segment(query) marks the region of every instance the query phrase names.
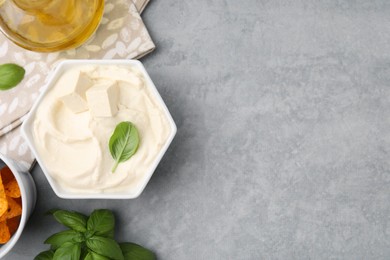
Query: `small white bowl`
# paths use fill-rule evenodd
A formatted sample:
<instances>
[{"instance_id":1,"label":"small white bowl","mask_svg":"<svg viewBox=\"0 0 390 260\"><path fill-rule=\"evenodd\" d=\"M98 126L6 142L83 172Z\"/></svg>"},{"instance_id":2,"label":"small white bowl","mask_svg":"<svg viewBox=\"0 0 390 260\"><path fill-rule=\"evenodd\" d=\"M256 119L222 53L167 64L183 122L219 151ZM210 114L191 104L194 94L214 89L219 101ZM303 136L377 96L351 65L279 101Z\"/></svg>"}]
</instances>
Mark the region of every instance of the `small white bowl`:
<instances>
[{"instance_id":1,"label":"small white bowl","mask_svg":"<svg viewBox=\"0 0 390 260\"><path fill-rule=\"evenodd\" d=\"M36 187L31 175L25 167L10 159L1 154L0 155L0 169L5 166L9 167L16 179L21 192L22 206L22 213L20 223L18 229L8 242L0 247L0 259L6 255L14 246L17 242L21 235L26 224L28 219L32 213L35 207L36 199Z\"/></svg>"},{"instance_id":2,"label":"small white bowl","mask_svg":"<svg viewBox=\"0 0 390 260\"><path fill-rule=\"evenodd\" d=\"M52 188L58 197L66 199L132 199L138 197L142 192L148 183L156 168L172 141L177 131L177 128L169 111L141 62L134 60L67 60L59 63L49 79L47 84L22 125L22 133L47 179ZM124 193L77 193L63 189L51 176L35 146L32 130L33 121L38 107L48 90L52 88L61 75L67 70L80 65L118 65L135 67L141 71L145 79L147 86L155 97L164 113L170 125L170 133L168 139L165 144L161 149L157 157L147 172L145 172L145 177L136 191Z\"/></svg>"}]
</instances>

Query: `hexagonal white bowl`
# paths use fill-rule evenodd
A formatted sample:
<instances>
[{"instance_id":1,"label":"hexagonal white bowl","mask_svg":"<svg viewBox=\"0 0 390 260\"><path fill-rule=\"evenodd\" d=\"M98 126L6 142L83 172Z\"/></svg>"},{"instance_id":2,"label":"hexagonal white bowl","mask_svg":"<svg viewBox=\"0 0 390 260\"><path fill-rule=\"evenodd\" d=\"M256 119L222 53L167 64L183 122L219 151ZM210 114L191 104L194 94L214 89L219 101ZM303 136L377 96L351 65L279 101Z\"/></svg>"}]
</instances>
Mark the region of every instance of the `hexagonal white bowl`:
<instances>
[{"instance_id":1,"label":"hexagonal white bowl","mask_svg":"<svg viewBox=\"0 0 390 260\"><path fill-rule=\"evenodd\" d=\"M150 179L159 163L172 141L177 131L177 128L169 111L141 62L134 60L67 60L59 63L49 79L47 84L29 113L22 125L22 134L26 140L40 166L48 181L57 196L66 199L132 199L138 197L143 191ZM156 159L145 174L143 181L135 192L105 193L74 193L61 188L61 186L57 184L56 180L52 178L40 155L35 147L32 130L32 126L36 111L41 101L48 91L65 71L77 65L118 65L136 67L142 72L146 81L146 85L150 88L151 93L155 95L156 99L163 110L170 125L171 130L168 139L165 144L161 149Z\"/></svg>"}]
</instances>

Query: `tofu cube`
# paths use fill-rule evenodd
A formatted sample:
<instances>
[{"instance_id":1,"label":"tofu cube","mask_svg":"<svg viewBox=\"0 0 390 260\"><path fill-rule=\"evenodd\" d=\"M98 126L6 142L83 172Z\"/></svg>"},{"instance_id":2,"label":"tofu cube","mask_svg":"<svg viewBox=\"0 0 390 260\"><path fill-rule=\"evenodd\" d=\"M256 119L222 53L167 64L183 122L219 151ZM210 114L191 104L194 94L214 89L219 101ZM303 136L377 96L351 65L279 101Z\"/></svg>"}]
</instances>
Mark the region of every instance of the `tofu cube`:
<instances>
[{"instance_id":1,"label":"tofu cube","mask_svg":"<svg viewBox=\"0 0 390 260\"><path fill-rule=\"evenodd\" d=\"M74 113L80 113L85 111L88 110L88 105L87 105L85 93L92 85L93 84L90 78L86 75L81 72L79 72L74 78L74 82L70 82L70 88L68 94L64 95L60 99L65 105L68 109L69 109Z\"/></svg>"},{"instance_id":2,"label":"tofu cube","mask_svg":"<svg viewBox=\"0 0 390 260\"><path fill-rule=\"evenodd\" d=\"M110 117L115 116L118 111L119 95L119 88L116 82L112 83L102 83L95 85L89 89L86 93L87 102L92 116L97 117Z\"/></svg>"}]
</instances>

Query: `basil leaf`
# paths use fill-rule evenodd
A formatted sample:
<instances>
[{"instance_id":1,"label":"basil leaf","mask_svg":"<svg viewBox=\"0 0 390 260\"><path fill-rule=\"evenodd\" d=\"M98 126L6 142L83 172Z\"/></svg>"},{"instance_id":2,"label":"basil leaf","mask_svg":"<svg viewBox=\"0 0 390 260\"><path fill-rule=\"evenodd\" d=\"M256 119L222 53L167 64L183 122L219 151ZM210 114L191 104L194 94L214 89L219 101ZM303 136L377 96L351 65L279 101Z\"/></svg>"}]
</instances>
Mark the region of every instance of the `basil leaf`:
<instances>
[{"instance_id":1,"label":"basil leaf","mask_svg":"<svg viewBox=\"0 0 390 260\"><path fill-rule=\"evenodd\" d=\"M53 250L55 250L63 245L64 243L69 242L82 242L83 236L82 234L74 230L67 230L55 234L46 239L44 243L46 244L50 244L51 245Z\"/></svg>"},{"instance_id":2,"label":"basil leaf","mask_svg":"<svg viewBox=\"0 0 390 260\"><path fill-rule=\"evenodd\" d=\"M86 246L85 243L81 243L81 250L80 259L85 259L87 256L89 252L89 251Z\"/></svg>"},{"instance_id":3,"label":"basil leaf","mask_svg":"<svg viewBox=\"0 0 390 260\"><path fill-rule=\"evenodd\" d=\"M81 244L79 243L75 243L66 242L59 248L55 251L54 255L53 260L78 260L80 259L81 249Z\"/></svg>"},{"instance_id":4,"label":"basil leaf","mask_svg":"<svg viewBox=\"0 0 390 260\"><path fill-rule=\"evenodd\" d=\"M35 257L34 260L52 260L54 255L54 251L50 250L42 252Z\"/></svg>"},{"instance_id":5,"label":"basil leaf","mask_svg":"<svg viewBox=\"0 0 390 260\"><path fill-rule=\"evenodd\" d=\"M90 251L84 259L85 260L109 260L111 259L104 256L98 254L91 251Z\"/></svg>"},{"instance_id":6,"label":"basil leaf","mask_svg":"<svg viewBox=\"0 0 390 260\"><path fill-rule=\"evenodd\" d=\"M108 232L103 236L114 239L114 235L115 231L113 228L112 230Z\"/></svg>"},{"instance_id":7,"label":"basil leaf","mask_svg":"<svg viewBox=\"0 0 390 260\"><path fill-rule=\"evenodd\" d=\"M76 231L83 232L87 231L86 230L87 217L84 215L77 212L73 212L64 210L58 210L53 213L53 215L58 222Z\"/></svg>"},{"instance_id":8,"label":"basil leaf","mask_svg":"<svg viewBox=\"0 0 390 260\"><path fill-rule=\"evenodd\" d=\"M92 212L87 222L87 230L89 231L93 231L96 235L108 237L111 237L111 234L114 229L115 225L115 219L113 213L109 210L104 209L100 209Z\"/></svg>"},{"instance_id":9,"label":"basil leaf","mask_svg":"<svg viewBox=\"0 0 390 260\"><path fill-rule=\"evenodd\" d=\"M87 230L84 234L85 238L88 239L95 235L96 234L92 231Z\"/></svg>"},{"instance_id":10,"label":"basil leaf","mask_svg":"<svg viewBox=\"0 0 390 260\"><path fill-rule=\"evenodd\" d=\"M47 215L53 215L55 212L61 210L59 209L52 209L48 211L44 214Z\"/></svg>"},{"instance_id":11,"label":"basil leaf","mask_svg":"<svg viewBox=\"0 0 390 260\"><path fill-rule=\"evenodd\" d=\"M0 65L0 90L6 90L10 89L14 87L21 82L24 77L25 73L25 70L21 67L15 64L2 64L4 65Z\"/></svg>"},{"instance_id":12,"label":"basil leaf","mask_svg":"<svg viewBox=\"0 0 390 260\"><path fill-rule=\"evenodd\" d=\"M89 251L88 254L82 259L87 260L93 260L93 257L91 253Z\"/></svg>"},{"instance_id":13,"label":"basil leaf","mask_svg":"<svg viewBox=\"0 0 390 260\"><path fill-rule=\"evenodd\" d=\"M151 260L155 260L156 258L155 254L147 249L139 245L132 243L120 243L120 247L124 256L125 260Z\"/></svg>"},{"instance_id":14,"label":"basil leaf","mask_svg":"<svg viewBox=\"0 0 390 260\"><path fill-rule=\"evenodd\" d=\"M89 239L86 242L88 248L98 254L115 260L124 260L124 258L121 250L117 242L113 239L99 236L94 236Z\"/></svg>"},{"instance_id":15,"label":"basil leaf","mask_svg":"<svg viewBox=\"0 0 390 260\"><path fill-rule=\"evenodd\" d=\"M112 169L114 173L119 163L126 161L133 155L134 155L138 148L139 144L139 136L138 131L134 125L130 122L120 122L116 127L109 141L109 146L110 152L112 156L115 161L115 164Z\"/></svg>"}]
</instances>

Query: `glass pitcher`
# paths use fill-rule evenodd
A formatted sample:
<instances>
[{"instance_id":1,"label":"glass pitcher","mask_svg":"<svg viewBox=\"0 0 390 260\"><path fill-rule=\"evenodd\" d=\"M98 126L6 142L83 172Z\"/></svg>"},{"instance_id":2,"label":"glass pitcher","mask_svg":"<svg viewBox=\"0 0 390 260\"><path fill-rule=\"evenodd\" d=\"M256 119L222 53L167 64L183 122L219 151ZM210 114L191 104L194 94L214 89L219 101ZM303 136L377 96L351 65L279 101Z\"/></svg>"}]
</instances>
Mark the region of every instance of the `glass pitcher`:
<instances>
[{"instance_id":1,"label":"glass pitcher","mask_svg":"<svg viewBox=\"0 0 390 260\"><path fill-rule=\"evenodd\" d=\"M51 52L69 49L78 47L88 39L96 30L100 22L104 8L104 0L0 0L0 30L12 41L16 44L26 49L41 52Z\"/></svg>"}]
</instances>

